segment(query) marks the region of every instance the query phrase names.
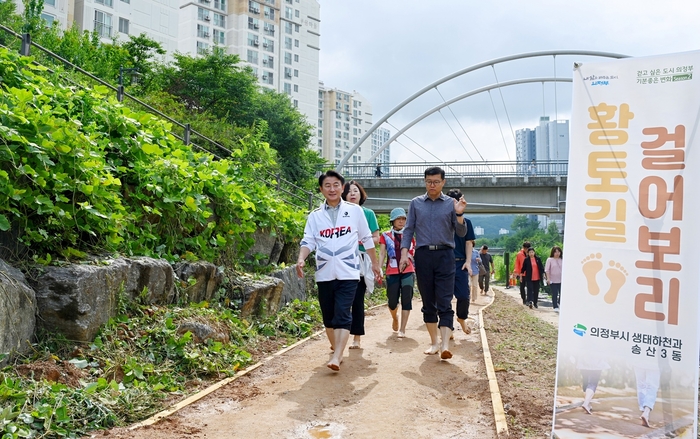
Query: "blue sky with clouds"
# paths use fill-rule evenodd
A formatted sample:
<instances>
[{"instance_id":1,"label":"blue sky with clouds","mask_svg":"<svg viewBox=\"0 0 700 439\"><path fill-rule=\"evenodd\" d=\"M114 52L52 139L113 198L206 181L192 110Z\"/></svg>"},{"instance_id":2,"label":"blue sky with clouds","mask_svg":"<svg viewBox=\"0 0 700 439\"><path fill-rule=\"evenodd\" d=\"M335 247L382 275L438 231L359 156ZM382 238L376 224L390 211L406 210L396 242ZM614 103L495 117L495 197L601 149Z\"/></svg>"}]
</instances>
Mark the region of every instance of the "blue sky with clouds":
<instances>
[{"instance_id":1,"label":"blue sky with clouds","mask_svg":"<svg viewBox=\"0 0 700 439\"><path fill-rule=\"evenodd\" d=\"M625 0L556 1L550 0L506 0L491 2L459 0L319 0L321 7L321 35L320 78L327 86L360 93L372 103L375 121L419 89L454 72L485 61L522 53L566 49L618 53L633 56L646 56L700 49L700 2L689 0ZM541 115L568 119L570 112L571 85L564 83L534 83L503 88L471 97L427 118L409 130L399 141L407 147L392 144L392 161L420 161L433 159L417 143L445 160L478 160L479 154L488 160L505 160L515 155L513 130L536 125ZM474 72L439 87L439 93L433 90L388 120L398 129L433 107L460 94L498 82L535 77L571 77L573 62L591 62L594 58L579 56L559 56L515 61Z\"/></svg>"}]
</instances>

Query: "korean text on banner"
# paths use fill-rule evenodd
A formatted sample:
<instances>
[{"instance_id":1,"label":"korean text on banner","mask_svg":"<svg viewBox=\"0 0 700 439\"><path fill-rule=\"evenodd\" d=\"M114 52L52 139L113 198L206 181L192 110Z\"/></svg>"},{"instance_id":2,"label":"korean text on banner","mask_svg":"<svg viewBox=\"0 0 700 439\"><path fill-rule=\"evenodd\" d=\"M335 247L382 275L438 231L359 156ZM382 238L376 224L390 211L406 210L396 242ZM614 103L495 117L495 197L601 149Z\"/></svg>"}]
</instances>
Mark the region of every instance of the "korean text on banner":
<instances>
[{"instance_id":1,"label":"korean text on banner","mask_svg":"<svg viewBox=\"0 0 700 439\"><path fill-rule=\"evenodd\" d=\"M567 189L567 214L564 244L567 258L564 263L553 431L558 438L599 437L640 437L653 433L696 438L697 424L700 260L700 212L689 189L700 187L700 152L696 133L700 108L700 79L693 76L700 63L700 51L679 54L599 62L583 63L574 69L570 162Z\"/></svg>"}]
</instances>

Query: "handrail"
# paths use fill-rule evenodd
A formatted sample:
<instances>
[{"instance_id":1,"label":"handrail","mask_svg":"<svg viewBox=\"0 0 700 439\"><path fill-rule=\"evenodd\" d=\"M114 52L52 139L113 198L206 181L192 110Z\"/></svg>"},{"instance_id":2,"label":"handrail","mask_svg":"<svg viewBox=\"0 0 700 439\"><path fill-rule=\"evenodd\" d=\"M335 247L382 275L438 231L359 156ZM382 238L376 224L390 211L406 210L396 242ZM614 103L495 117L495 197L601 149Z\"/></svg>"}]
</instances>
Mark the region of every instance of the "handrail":
<instances>
[{"instance_id":1,"label":"handrail","mask_svg":"<svg viewBox=\"0 0 700 439\"><path fill-rule=\"evenodd\" d=\"M346 165L343 174L346 179L359 178L401 179L410 178L423 178L425 170L430 167L439 166L445 170L446 178L468 178L529 177L545 176L552 177L566 177L568 173L568 161L538 161L534 163L521 161L485 161L441 162L437 163L419 162L385 163L381 164L381 176L376 176L376 164L361 163ZM318 167L317 173L323 172L323 168Z\"/></svg>"},{"instance_id":2,"label":"handrail","mask_svg":"<svg viewBox=\"0 0 700 439\"><path fill-rule=\"evenodd\" d=\"M189 141L189 133L207 142L211 145L232 155L233 152L218 142L197 131L190 128L190 124L183 124L130 94L124 92L123 96L128 98L145 108L150 112L184 129L186 134L182 137L171 131L172 135L186 144L207 152L211 154L219 160L224 159L209 149ZM24 46L25 41L29 41L29 45L34 46L49 56L59 61L68 67L107 87L115 92L118 92L118 88L74 64L57 54L32 41L4 25L0 24L0 29L21 40ZM289 181L282 179L280 175L274 178L282 181L287 185L292 186L293 190L304 193L305 197L298 196L286 191L290 195L294 195L294 198L308 202L308 211L313 210L315 194L300 187ZM62 78L71 82L84 89L87 87L76 83L69 78ZM281 191L279 181L275 186L275 190ZM256 177L259 180L269 184L269 181ZM47 70L52 73L58 73L53 70L47 67ZM19 51L26 50L28 55L29 50L25 48ZM298 205L292 202L290 204ZM39 65L35 60L35 64Z\"/></svg>"}]
</instances>

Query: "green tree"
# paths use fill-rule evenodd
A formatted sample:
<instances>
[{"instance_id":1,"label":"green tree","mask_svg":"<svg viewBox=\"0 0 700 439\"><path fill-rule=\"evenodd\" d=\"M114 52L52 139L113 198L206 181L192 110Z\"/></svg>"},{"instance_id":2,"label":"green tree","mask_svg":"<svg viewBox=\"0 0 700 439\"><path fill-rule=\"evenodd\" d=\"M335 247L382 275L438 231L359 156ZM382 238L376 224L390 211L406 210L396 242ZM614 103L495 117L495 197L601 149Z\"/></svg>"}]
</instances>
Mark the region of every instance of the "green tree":
<instances>
[{"instance_id":1,"label":"green tree","mask_svg":"<svg viewBox=\"0 0 700 439\"><path fill-rule=\"evenodd\" d=\"M249 124L261 120L267 121L268 129L264 138L271 147L278 151L280 163L284 174L292 181L301 185L308 185L307 180L313 176L316 165L325 163L316 153L308 149L312 126L308 124L305 118L292 104L288 96L270 90L266 90L257 96L253 110L246 119Z\"/></svg>"},{"instance_id":2,"label":"green tree","mask_svg":"<svg viewBox=\"0 0 700 439\"><path fill-rule=\"evenodd\" d=\"M199 112L207 111L214 115L237 125L242 121L248 121L248 117L252 112L256 96L258 91L257 80L250 68L241 66L237 55L229 55L220 50L216 50L206 56L196 57L176 53L174 64L163 67L160 74L164 91L178 97L190 111Z\"/></svg>"},{"instance_id":3,"label":"green tree","mask_svg":"<svg viewBox=\"0 0 700 439\"><path fill-rule=\"evenodd\" d=\"M238 127L264 127L262 139L278 152L278 160L285 178L303 187L315 188L312 181L316 165L325 163L316 153L307 149L312 133L312 127L292 104L288 96L266 89L261 91L256 78L249 67L242 67L238 56L225 54L216 48L211 54L201 57L177 54L173 65L163 67L160 74L164 91L178 97L189 111L200 113L205 111Z\"/></svg>"},{"instance_id":4,"label":"green tree","mask_svg":"<svg viewBox=\"0 0 700 439\"><path fill-rule=\"evenodd\" d=\"M156 62L155 58L157 55L162 56L167 53L160 43L148 37L144 32L137 36L129 36L129 40L122 44L122 46L128 54L129 60L128 64L122 67L135 68L140 76L138 87L139 92L142 93L150 89L155 85L154 77L156 66Z\"/></svg>"},{"instance_id":5,"label":"green tree","mask_svg":"<svg viewBox=\"0 0 700 439\"><path fill-rule=\"evenodd\" d=\"M41 17L41 13L44 5L44 0L23 0L24 8L23 16L24 20L22 28L22 33L33 33L42 27L43 27L43 21Z\"/></svg>"}]
</instances>

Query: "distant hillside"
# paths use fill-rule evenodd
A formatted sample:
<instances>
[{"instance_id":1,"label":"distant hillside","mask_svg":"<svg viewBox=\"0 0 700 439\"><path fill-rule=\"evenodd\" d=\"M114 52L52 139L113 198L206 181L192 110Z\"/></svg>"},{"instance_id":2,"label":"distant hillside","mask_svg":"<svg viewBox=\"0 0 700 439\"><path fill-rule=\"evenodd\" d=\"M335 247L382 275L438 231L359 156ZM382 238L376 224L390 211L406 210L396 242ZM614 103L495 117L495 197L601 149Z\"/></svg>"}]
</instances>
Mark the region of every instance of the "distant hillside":
<instances>
[{"instance_id":1,"label":"distant hillside","mask_svg":"<svg viewBox=\"0 0 700 439\"><path fill-rule=\"evenodd\" d=\"M484 235L481 237L490 238L496 238L500 235L498 233L501 228L510 229L516 215L473 215L468 217L475 228L480 227L484 228Z\"/></svg>"}]
</instances>

